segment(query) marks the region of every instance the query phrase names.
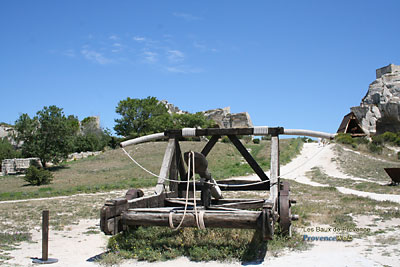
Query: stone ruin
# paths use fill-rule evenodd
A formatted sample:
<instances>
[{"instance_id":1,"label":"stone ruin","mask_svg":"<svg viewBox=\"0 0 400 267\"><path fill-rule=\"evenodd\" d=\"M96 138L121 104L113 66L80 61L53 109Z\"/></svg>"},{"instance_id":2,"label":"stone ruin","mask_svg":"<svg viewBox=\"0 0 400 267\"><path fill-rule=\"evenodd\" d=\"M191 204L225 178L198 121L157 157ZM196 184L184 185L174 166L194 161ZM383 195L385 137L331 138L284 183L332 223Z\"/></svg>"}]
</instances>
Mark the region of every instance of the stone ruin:
<instances>
[{"instance_id":1,"label":"stone ruin","mask_svg":"<svg viewBox=\"0 0 400 267\"><path fill-rule=\"evenodd\" d=\"M230 107L226 107L224 108L219 108L205 111L201 111L207 119L211 119L221 128L242 128L253 127L253 125L250 116L247 112L235 113L230 113ZM167 109L169 114L189 114L189 112L180 110L179 108L170 103L166 100L161 100L160 103L164 104Z\"/></svg>"},{"instance_id":2,"label":"stone ruin","mask_svg":"<svg viewBox=\"0 0 400 267\"><path fill-rule=\"evenodd\" d=\"M32 160L38 162L36 163L40 166L41 164L39 158L16 158L12 159L5 159L2 161L1 170L2 175L18 174L23 173L29 168Z\"/></svg>"},{"instance_id":3,"label":"stone ruin","mask_svg":"<svg viewBox=\"0 0 400 267\"><path fill-rule=\"evenodd\" d=\"M368 92L362 100L360 106L352 107L351 110L359 122L359 125L366 135L370 135L381 134L387 131L396 132L400 132L400 66L392 64L389 65L376 70L376 80L369 85Z\"/></svg>"},{"instance_id":4,"label":"stone ruin","mask_svg":"<svg viewBox=\"0 0 400 267\"><path fill-rule=\"evenodd\" d=\"M231 113L230 111L230 107L226 107L221 109L221 108L205 111L203 112L205 116L209 119L211 119L221 128L244 128L253 127L253 125L250 116L247 112L235 113Z\"/></svg>"}]
</instances>

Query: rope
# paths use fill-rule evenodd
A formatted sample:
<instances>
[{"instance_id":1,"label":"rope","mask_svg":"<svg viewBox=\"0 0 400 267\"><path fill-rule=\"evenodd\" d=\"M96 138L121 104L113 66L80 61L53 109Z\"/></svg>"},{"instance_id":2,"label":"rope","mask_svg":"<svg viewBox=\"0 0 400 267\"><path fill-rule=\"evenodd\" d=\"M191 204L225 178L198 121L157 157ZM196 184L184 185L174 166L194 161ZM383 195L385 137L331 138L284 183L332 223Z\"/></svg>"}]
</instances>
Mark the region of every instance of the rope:
<instances>
[{"instance_id":1,"label":"rope","mask_svg":"<svg viewBox=\"0 0 400 267\"><path fill-rule=\"evenodd\" d=\"M254 127L253 128L253 134L256 135L267 135L268 133L268 126L256 126Z\"/></svg>"},{"instance_id":2,"label":"rope","mask_svg":"<svg viewBox=\"0 0 400 267\"><path fill-rule=\"evenodd\" d=\"M183 222L187 212L187 208L189 200L189 186L190 174L192 170L193 182L193 188L194 192L196 192L195 185L196 181L195 180L195 155L193 151L190 151L191 158L192 160L188 162L188 168L186 197L184 211L182 218L178 226L176 227L174 226L173 221L173 211L171 210L169 214L169 222L170 228L171 228L176 231L176 230L180 229L181 226ZM194 209L196 224L199 230L200 229L205 229L204 218L204 211L200 211L200 215L197 209L196 199L194 199Z\"/></svg>"},{"instance_id":3,"label":"rope","mask_svg":"<svg viewBox=\"0 0 400 267\"><path fill-rule=\"evenodd\" d=\"M173 180L163 177L161 177L148 170L135 160L130 155L124 148L121 148L128 157L138 166L143 170L153 176L164 180L165 181L173 182L178 183L188 183L188 181ZM261 181L254 183L242 184L238 185L224 184L219 184L218 182L218 186L228 188L235 188L244 187L248 186L261 184L271 182L268 180L264 180L266 181ZM286 175L291 173L296 170L302 167L314 158L319 154L326 148L324 146L323 148L313 155L313 156L303 163L295 168L285 173L278 176L277 178L280 178ZM208 184L213 185L213 183L208 182L204 182ZM272 186L276 184L277 183L274 183L269 186Z\"/></svg>"},{"instance_id":4,"label":"rope","mask_svg":"<svg viewBox=\"0 0 400 267\"><path fill-rule=\"evenodd\" d=\"M182 131L182 136L187 137L192 137L196 136L196 128L183 128Z\"/></svg>"}]
</instances>

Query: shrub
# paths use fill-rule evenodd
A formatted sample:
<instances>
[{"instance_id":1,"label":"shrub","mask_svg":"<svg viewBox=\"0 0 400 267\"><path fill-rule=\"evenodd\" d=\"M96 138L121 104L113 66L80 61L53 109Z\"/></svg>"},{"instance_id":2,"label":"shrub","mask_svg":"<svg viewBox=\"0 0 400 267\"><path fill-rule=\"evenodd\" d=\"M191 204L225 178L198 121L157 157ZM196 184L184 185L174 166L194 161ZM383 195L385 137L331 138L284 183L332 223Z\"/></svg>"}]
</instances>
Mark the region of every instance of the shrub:
<instances>
[{"instance_id":1,"label":"shrub","mask_svg":"<svg viewBox=\"0 0 400 267\"><path fill-rule=\"evenodd\" d=\"M357 138L353 138L356 143L359 144L369 144L370 141L365 137L355 137Z\"/></svg>"},{"instance_id":2,"label":"shrub","mask_svg":"<svg viewBox=\"0 0 400 267\"><path fill-rule=\"evenodd\" d=\"M354 142L354 141L350 134L340 133L335 137L336 142L344 144L353 144Z\"/></svg>"},{"instance_id":3,"label":"shrub","mask_svg":"<svg viewBox=\"0 0 400 267\"><path fill-rule=\"evenodd\" d=\"M256 138L254 140L253 138L253 143L256 144L260 144L260 139Z\"/></svg>"},{"instance_id":4,"label":"shrub","mask_svg":"<svg viewBox=\"0 0 400 267\"><path fill-rule=\"evenodd\" d=\"M221 139L221 142L224 143L230 143L231 142L229 138L227 136L223 136Z\"/></svg>"},{"instance_id":5,"label":"shrub","mask_svg":"<svg viewBox=\"0 0 400 267\"><path fill-rule=\"evenodd\" d=\"M397 137L395 141L394 140L394 144L397 146L400 146L400 137Z\"/></svg>"},{"instance_id":6,"label":"shrub","mask_svg":"<svg viewBox=\"0 0 400 267\"><path fill-rule=\"evenodd\" d=\"M24 180L28 182L29 184L38 186L48 184L52 181L53 177L53 175L50 171L43 169L42 169L35 167L37 166L31 165L27 170Z\"/></svg>"},{"instance_id":7,"label":"shrub","mask_svg":"<svg viewBox=\"0 0 400 267\"><path fill-rule=\"evenodd\" d=\"M261 139L264 140L271 140L271 135L265 135L267 136L262 136Z\"/></svg>"},{"instance_id":8,"label":"shrub","mask_svg":"<svg viewBox=\"0 0 400 267\"><path fill-rule=\"evenodd\" d=\"M381 145L379 143L371 142L368 146L368 148L371 152L379 154L381 154L383 149Z\"/></svg>"},{"instance_id":9,"label":"shrub","mask_svg":"<svg viewBox=\"0 0 400 267\"><path fill-rule=\"evenodd\" d=\"M384 141L384 142L388 142L392 143L396 140L398 136L397 137L396 133L390 132L385 132L385 133L381 135Z\"/></svg>"},{"instance_id":10,"label":"shrub","mask_svg":"<svg viewBox=\"0 0 400 267\"><path fill-rule=\"evenodd\" d=\"M243 136L242 138L246 144L250 143L252 140L253 139L251 135L245 135L247 136Z\"/></svg>"}]
</instances>

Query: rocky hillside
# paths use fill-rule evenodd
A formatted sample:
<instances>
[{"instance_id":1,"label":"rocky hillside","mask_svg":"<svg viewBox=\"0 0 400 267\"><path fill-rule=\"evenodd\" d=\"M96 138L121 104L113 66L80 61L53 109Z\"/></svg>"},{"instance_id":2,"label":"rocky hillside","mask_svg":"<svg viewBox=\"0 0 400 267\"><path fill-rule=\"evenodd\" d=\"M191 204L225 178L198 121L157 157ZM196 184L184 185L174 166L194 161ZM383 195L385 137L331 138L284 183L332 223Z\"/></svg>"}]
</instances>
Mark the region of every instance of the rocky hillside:
<instances>
[{"instance_id":1,"label":"rocky hillside","mask_svg":"<svg viewBox=\"0 0 400 267\"><path fill-rule=\"evenodd\" d=\"M202 111L206 118L211 119L221 128L242 128L253 127L253 125L250 116L247 112L231 113L229 106L224 108L220 108L204 111ZM159 101L164 104L170 114L176 113L177 114L186 114L190 112L180 110L179 108L165 100Z\"/></svg>"},{"instance_id":2,"label":"rocky hillside","mask_svg":"<svg viewBox=\"0 0 400 267\"><path fill-rule=\"evenodd\" d=\"M355 115L360 123L363 130L367 135L380 134L389 131L396 132L400 131L400 66L392 64L376 70L376 80L370 84L366 95L362 100L360 106L352 107L351 110Z\"/></svg>"}]
</instances>

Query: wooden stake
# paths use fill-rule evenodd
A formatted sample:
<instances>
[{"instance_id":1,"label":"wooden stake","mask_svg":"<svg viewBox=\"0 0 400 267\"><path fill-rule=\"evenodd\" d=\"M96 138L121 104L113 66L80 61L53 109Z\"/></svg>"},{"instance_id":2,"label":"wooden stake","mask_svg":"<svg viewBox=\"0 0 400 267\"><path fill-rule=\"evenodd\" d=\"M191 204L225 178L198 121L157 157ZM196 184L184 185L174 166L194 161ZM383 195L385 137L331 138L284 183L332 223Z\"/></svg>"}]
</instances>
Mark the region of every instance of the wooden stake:
<instances>
[{"instance_id":1,"label":"wooden stake","mask_svg":"<svg viewBox=\"0 0 400 267\"><path fill-rule=\"evenodd\" d=\"M43 261L47 261L48 259L48 245L49 227L49 210L43 210L42 215L42 259Z\"/></svg>"}]
</instances>

